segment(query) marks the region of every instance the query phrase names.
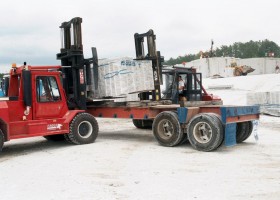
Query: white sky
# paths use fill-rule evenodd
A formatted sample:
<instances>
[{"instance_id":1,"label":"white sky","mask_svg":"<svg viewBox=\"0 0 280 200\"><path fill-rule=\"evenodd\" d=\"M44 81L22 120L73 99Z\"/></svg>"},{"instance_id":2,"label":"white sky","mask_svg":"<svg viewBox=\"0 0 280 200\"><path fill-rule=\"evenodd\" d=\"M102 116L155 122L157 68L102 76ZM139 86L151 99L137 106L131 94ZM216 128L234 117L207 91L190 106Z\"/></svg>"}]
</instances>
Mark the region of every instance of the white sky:
<instances>
[{"instance_id":1,"label":"white sky","mask_svg":"<svg viewBox=\"0 0 280 200\"><path fill-rule=\"evenodd\" d=\"M135 57L134 40L134 32L143 33L152 28L157 36L157 48L166 59L190 53L196 53L202 50L209 50L211 38L215 40L214 48L236 42L246 42L250 40L259 40L268 39L280 44L280 25L279 20L280 0L274 0L202 0L198 1L180 0L78 0L51 0L45 1L33 0L0 1L0 72L6 72L15 61L19 66L25 61L31 65L52 65L61 64L56 59L56 55L60 50L60 32L59 27L62 22L70 20L74 17L82 17L83 42L85 57L91 57L91 46L97 47L99 58L110 58L124 56Z\"/></svg>"}]
</instances>

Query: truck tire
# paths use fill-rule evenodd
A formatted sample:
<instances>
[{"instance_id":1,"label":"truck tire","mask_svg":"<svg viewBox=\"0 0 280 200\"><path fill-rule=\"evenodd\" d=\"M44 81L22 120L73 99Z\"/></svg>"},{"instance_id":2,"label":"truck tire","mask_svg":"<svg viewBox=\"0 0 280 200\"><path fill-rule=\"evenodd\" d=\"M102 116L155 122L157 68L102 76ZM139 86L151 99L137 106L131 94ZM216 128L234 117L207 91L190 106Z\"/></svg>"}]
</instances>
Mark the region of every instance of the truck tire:
<instances>
[{"instance_id":1,"label":"truck tire","mask_svg":"<svg viewBox=\"0 0 280 200\"><path fill-rule=\"evenodd\" d=\"M99 129L98 124L96 120L91 114L87 113L80 113L75 116L70 125L70 131L68 135L69 140L73 143L76 144L86 144L93 143L96 139L97 138Z\"/></svg>"},{"instance_id":2,"label":"truck tire","mask_svg":"<svg viewBox=\"0 0 280 200\"><path fill-rule=\"evenodd\" d=\"M182 138L180 142L179 141L179 145L185 144L188 140L188 135L185 133L184 133Z\"/></svg>"},{"instance_id":3,"label":"truck tire","mask_svg":"<svg viewBox=\"0 0 280 200\"><path fill-rule=\"evenodd\" d=\"M141 129L150 129L152 128L153 120L145 120L133 119L132 121L135 127Z\"/></svg>"},{"instance_id":4,"label":"truck tire","mask_svg":"<svg viewBox=\"0 0 280 200\"><path fill-rule=\"evenodd\" d=\"M182 130L178 119L178 115L174 112L170 111L164 111L157 115L153 123L153 132L154 136L159 143L164 146L171 147L175 146L180 142L182 141L183 135L184 135Z\"/></svg>"},{"instance_id":5,"label":"truck tire","mask_svg":"<svg viewBox=\"0 0 280 200\"><path fill-rule=\"evenodd\" d=\"M181 139L178 143L177 145L182 145L186 143L187 143L188 139L188 137L187 133L184 133L182 129L181 130L183 133L183 135ZM176 114L176 116L178 116L178 112L173 110L174 111L170 111Z\"/></svg>"},{"instance_id":6,"label":"truck tire","mask_svg":"<svg viewBox=\"0 0 280 200\"><path fill-rule=\"evenodd\" d=\"M72 142L69 137L69 134L64 134L64 137L67 142L71 144L76 144Z\"/></svg>"},{"instance_id":7,"label":"truck tire","mask_svg":"<svg viewBox=\"0 0 280 200\"><path fill-rule=\"evenodd\" d=\"M65 139L64 134L56 134L58 135L54 135L42 136L49 141L64 141Z\"/></svg>"},{"instance_id":8,"label":"truck tire","mask_svg":"<svg viewBox=\"0 0 280 200\"><path fill-rule=\"evenodd\" d=\"M0 130L0 153L2 151L4 143L4 135L1 129Z\"/></svg>"},{"instance_id":9,"label":"truck tire","mask_svg":"<svg viewBox=\"0 0 280 200\"><path fill-rule=\"evenodd\" d=\"M222 122L221 116L215 113L203 113L211 117L212 118L214 119L212 120L216 120L218 124L221 124L222 132L223 132L223 136L219 146L216 148L219 148L222 144L224 140L224 130L225 130L224 126Z\"/></svg>"},{"instance_id":10,"label":"truck tire","mask_svg":"<svg viewBox=\"0 0 280 200\"><path fill-rule=\"evenodd\" d=\"M214 114L210 113L206 113L204 114L198 114L193 117L189 122L187 130L189 141L194 148L200 151L206 151L206 152L215 150L216 149L220 146L224 138L223 127L221 122L218 117Z\"/></svg>"},{"instance_id":11,"label":"truck tire","mask_svg":"<svg viewBox=\"0 0 280 200\"><path fill-rule=\"evenodd\" d=\"M240 143L246 140L251 135L253 128L253 123L250 121L245 122L237 123L236 128L236 142L239 143Z\"/></svg>"}]
</instances>

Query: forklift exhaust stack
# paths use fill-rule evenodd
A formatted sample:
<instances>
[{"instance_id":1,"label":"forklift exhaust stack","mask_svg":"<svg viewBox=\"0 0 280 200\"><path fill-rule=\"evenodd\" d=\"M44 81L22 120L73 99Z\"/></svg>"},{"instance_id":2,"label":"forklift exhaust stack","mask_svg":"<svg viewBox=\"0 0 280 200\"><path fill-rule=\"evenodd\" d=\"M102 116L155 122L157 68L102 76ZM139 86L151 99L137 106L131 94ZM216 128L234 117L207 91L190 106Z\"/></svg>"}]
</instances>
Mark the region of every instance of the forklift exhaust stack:
<instances>
[{"instance_id":1,"label":"forklift exhaust stack","mask_svg":"<svg viewBox=\"0 0 280 200\"><path fill-rule=\"evenodd\" d=\"M23 88L24 102L25 106L30 107L32 106L32 89L31 85L32 87L31 78L31 71L27 70L24 70L22 74L23 78Z\"/></svg>"}]
</instances>

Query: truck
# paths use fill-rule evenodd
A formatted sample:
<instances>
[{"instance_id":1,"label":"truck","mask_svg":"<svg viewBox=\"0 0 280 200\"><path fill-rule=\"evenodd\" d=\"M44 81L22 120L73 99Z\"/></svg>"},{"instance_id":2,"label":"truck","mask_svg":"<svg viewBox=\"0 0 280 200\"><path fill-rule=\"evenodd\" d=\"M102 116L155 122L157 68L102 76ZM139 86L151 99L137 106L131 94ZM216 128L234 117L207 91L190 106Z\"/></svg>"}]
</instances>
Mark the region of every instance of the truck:
<instances>
[{"instance_id":1,"label":"truck","mask_svg":"<svg viewBox=\"0 0 280 200\"><path fill-rule=\"evenodd\" d=\"M172 147L178 145L188 139L193 148L202 151L214 151L222 145L231 146L244 141L250 136L253 130L253 122L259 119L259 106L230 106L222 105L221 99L206 92L202 85L201 74L196 72L192 69L164 68L162 64L164 59L156 49L155 44L155 36L152 30L142 34L135 34L136 60L151 60L154 74L154 81L155 89L151 91L146 91L139 94L140 101L134 104L109 102L103 100L95 101L89 99L90 87L94 81L94 86L98 88L98 58L96 48L92 48L92 58L84 59L81 29L82 19L78 17L61 24L62 47L56 58L62 61L60 66L30 66L25 63L19 67L13 65L10 71L9 85L6 99L0 100L0 150L2 150L4 143L10 140L29 137L42 136L51 141L66 140L70 143L79 145L93 143L98 136L99 128L96 117L119 118L131 119L136 128L151 128L155 139L163 146ZM184 101L180 101L177 89L177 79L179 75L185 77L186 89L183 93L186 97ZM144 50L144 38L146 38L148 49L148 54Z\"/></svg>"}]
</instances>

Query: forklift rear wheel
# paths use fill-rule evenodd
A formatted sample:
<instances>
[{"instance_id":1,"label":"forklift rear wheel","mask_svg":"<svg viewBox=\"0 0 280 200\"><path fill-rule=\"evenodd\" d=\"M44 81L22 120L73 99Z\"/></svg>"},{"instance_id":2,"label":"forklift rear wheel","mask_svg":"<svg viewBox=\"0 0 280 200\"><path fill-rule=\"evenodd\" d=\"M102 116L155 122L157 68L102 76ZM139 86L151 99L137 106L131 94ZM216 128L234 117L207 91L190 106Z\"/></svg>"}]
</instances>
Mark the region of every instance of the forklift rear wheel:
<instances>
[{"instance_id":1,"label":"forklift rear wheel","mask_svg":"<svg viewBox=\"0 0 280 200\"><path fill-rule=\"evenodd\" d=\"M236 130L236 142L239 143L240 143L246 140L251 134L253 129L253 125L251 121L249 121L245 122L237 123Z\"/></svg>"},{"instance_id":2,"label":"forklift rear wheel","mask_svg":"<svg viewBox=\"0 0 280 200\"><path fill-rule=\"evenodd\" d=\"M133 119L132 121L135 127L141 129L150 129L152 128L153 120L147 120Z\"/></svg>"},{"instance_id":3,"label":"forklift rear wheel","mask_svg":"<svg viewBox=\"0 0 280 200\"><path fill-rule=\"evenodd\" d=\"M0 151L1 153L4 143L4 135L1 129L0 130Z\"/></svg>"},{"instance_id":4,"label":"forklift rear wheel","mask_svg":"<svg viewBox=\"0 0 280 200\"><path fill-rule=\"evenodd\" d=\"M223 131L223 127L221 122L216 115L211 113L206 113L208 114L198 114L193 117L189 122L187 131L189 140L192 146L196 149L200 151L212 151L218 148L221 144L223 140L224 136Z\"/></svg>"},{"instance_id":5,"label":"forklift rear wheel","mask_svg":"<svg viewBox=\"0 0 280 200\"><path fill-rule=\"evenodd\" d=\"M65 139L64 134L56 134L58 135L53 135L43 136L44 138L50 141L64 141Z\"/></svg>"},{"instance_id":6,"label":"forklift rear wheel","mask_svg":"<svg viewBox=\"0 0 280 200\"><path fill-rule=\"evenodd\" d=\"M181 142L184 135L179 122L178 120L178 116L175 112L169 111L164 111L157 115L153 123L153 133L155 137L160 144L164 146L172 147L176 145L180 142Z\"/></svg>"},{"instance_id":7,"label":"forklift rear wheel","mask_svg":"<svg viewBox=\"0 0 280 200\"><path fill-rule=\"evenodd\" d=\"M75 116L70 125L70 131L68 135L68 137L71 142L75 144L86 144L94 142L98 135L98 124L96 120L91 114L87 113L80 113Z\"/></svg>"}]
</instances>

